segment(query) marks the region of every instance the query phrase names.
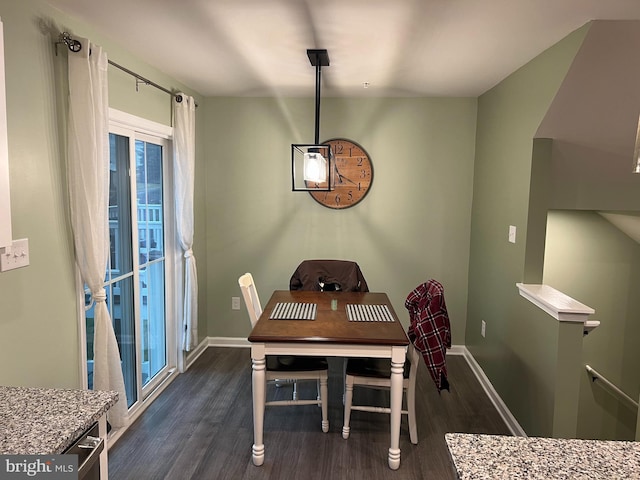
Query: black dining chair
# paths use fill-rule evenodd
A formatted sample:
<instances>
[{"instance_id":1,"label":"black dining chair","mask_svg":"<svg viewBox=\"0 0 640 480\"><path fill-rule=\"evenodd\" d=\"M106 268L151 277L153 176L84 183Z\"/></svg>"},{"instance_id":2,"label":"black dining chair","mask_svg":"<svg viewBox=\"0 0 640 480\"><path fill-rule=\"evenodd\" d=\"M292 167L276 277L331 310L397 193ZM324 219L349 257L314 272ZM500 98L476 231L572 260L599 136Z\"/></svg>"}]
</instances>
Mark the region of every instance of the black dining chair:
<instances>
[{"instance_id":1,"label":"black dining chair","mask_svg":"<svg viewBox=\"0 0 640 480\"><path fill-rule=\"evenodd\" d=\"M348 260L326 259L309 259L301 262L294 272L290 280L290 290L327 291L369 292L369 287L358 263ZM345 358L343 362L343 404L346 399L346 370L349 359Z\"/></svg>"},{"instance_id":2,"label":"black dining chair","mask_svg":"<svg viewBox=\"0 0 640 480\"><path fill-rule=\"evenodd\" d=\"M290 290L334 291L369 292L367 283L358 264L354 261L325 259L326 260L316 259L314 260L305 260L300 263L294 272L290 280Z\"/></svg>"}]
</instances>

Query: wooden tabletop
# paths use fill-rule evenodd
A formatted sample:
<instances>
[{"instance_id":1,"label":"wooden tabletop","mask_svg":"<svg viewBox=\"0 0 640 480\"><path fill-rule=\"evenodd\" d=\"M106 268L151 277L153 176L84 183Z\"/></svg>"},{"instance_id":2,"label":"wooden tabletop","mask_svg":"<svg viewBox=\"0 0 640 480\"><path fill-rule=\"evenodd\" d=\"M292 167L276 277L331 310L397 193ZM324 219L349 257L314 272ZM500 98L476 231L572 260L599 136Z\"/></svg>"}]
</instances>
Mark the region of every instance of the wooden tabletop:
<instances>
[{"instance_id":1,"label":"wooden tabletop","mask_svg":"<svg viewBox=\"0 0 640 480\"><path fill-rule=\"evenodd\" d=\"M386 293L334 292L300 291L279 290L274 292L263 312L248 338L249 342L305 342L380 345L408 345L409 341ZM277 303L316 303L317 311L315 320L278 320L269 318ZM386 305L395 321L391 322L349 321L346 312L346 304L367 305ZM337 300L337 310L331 310L331 299Z\"/></svg>"}]
</instances>

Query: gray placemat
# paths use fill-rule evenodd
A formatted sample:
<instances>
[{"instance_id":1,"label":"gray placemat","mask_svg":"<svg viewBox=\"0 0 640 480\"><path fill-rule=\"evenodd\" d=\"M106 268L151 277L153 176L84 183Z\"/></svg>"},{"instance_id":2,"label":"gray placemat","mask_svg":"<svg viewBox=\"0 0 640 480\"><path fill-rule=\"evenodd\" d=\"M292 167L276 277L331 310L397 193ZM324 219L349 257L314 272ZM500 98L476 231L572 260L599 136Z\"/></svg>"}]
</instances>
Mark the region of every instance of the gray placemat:
<instances>
[{"instance_id":1,"label":"gray placemat","mask_svg":"<svg viewBox=\"0 0 640 480\"><path fill-rule=\"evenodd\" d=\"M391 322L395 321L387 305L371 305L351 304L347 304L346 308L349 321L380 322Z\"/></svg>"},{"instance_id":2,"label":"gray placemat","mask_svg":"<svg viewBox=\"0 0 640 480\"><path fill-rule=\"evenodd\" d=\"M279 320L315 320L317 308L317 304L311 303L292 303L279 302L275 306L269 318Z\"/></svg>"}]
</instances>

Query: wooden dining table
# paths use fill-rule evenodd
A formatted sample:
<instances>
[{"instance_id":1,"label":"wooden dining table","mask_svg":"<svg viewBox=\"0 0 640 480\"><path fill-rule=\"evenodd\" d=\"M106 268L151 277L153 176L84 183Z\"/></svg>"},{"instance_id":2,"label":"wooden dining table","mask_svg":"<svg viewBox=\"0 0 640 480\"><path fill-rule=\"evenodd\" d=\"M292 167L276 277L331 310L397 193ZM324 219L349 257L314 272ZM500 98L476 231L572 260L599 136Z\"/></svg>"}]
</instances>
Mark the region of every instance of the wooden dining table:
<instances>
[{"instance_id":1,"label":"wooden dining table","mask_svg":"<svg viewBox=\"0 0 640 480\"><path fill-rule=\"evenodd\" d=\"M272 295L248 338L251 345L254 440L252 455L254 465L261 466L265 461L265 448L263 437L266 379L265 372L267 355L288 355L389 358L391 363L390 416L390 445L388 453L388 466L395 471L400 465L400 452L399 443L403 386L403 369L409 340L386 293L297 291L277 290ZM281 312L301 304L312 307L313 315ZM288 317L306 317L306 320L294 318L285 319L272 317Z\"/></svg>"}]
</instances>

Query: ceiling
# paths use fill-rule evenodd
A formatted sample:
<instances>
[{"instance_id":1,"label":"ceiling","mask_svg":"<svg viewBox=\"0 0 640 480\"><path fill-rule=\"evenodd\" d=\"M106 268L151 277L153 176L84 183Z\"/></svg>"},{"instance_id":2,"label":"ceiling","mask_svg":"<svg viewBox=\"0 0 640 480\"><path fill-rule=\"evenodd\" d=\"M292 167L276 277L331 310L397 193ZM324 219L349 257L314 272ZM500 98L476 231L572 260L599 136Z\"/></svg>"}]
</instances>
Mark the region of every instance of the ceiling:
<instances>
[{"instance_id":1,"label":"ceiling","mask_svg":"<svg viewBox=\"0 0 640 480\"><path fill-rule=\"evenodd\" d=\"M322 96L478 96L571 32L593 19L640 19L640 0L133 0L45 0L66 14L87 23L140 58L204 96L313 96L315 92L315 69L308 60L305 50L315 48L328 49L330 67L322 67Z\"/></svg>"},{"instance_id":2,"label":"ceiling","mask_svg":"<svg viewBox=\"0 0 640 480\"><path fill-rule=\"evenodd\" d=\"M597 212L603 217L631 238L640 244L640 213L633 212L631 213Z\"/></svg>"}]
</instances>

